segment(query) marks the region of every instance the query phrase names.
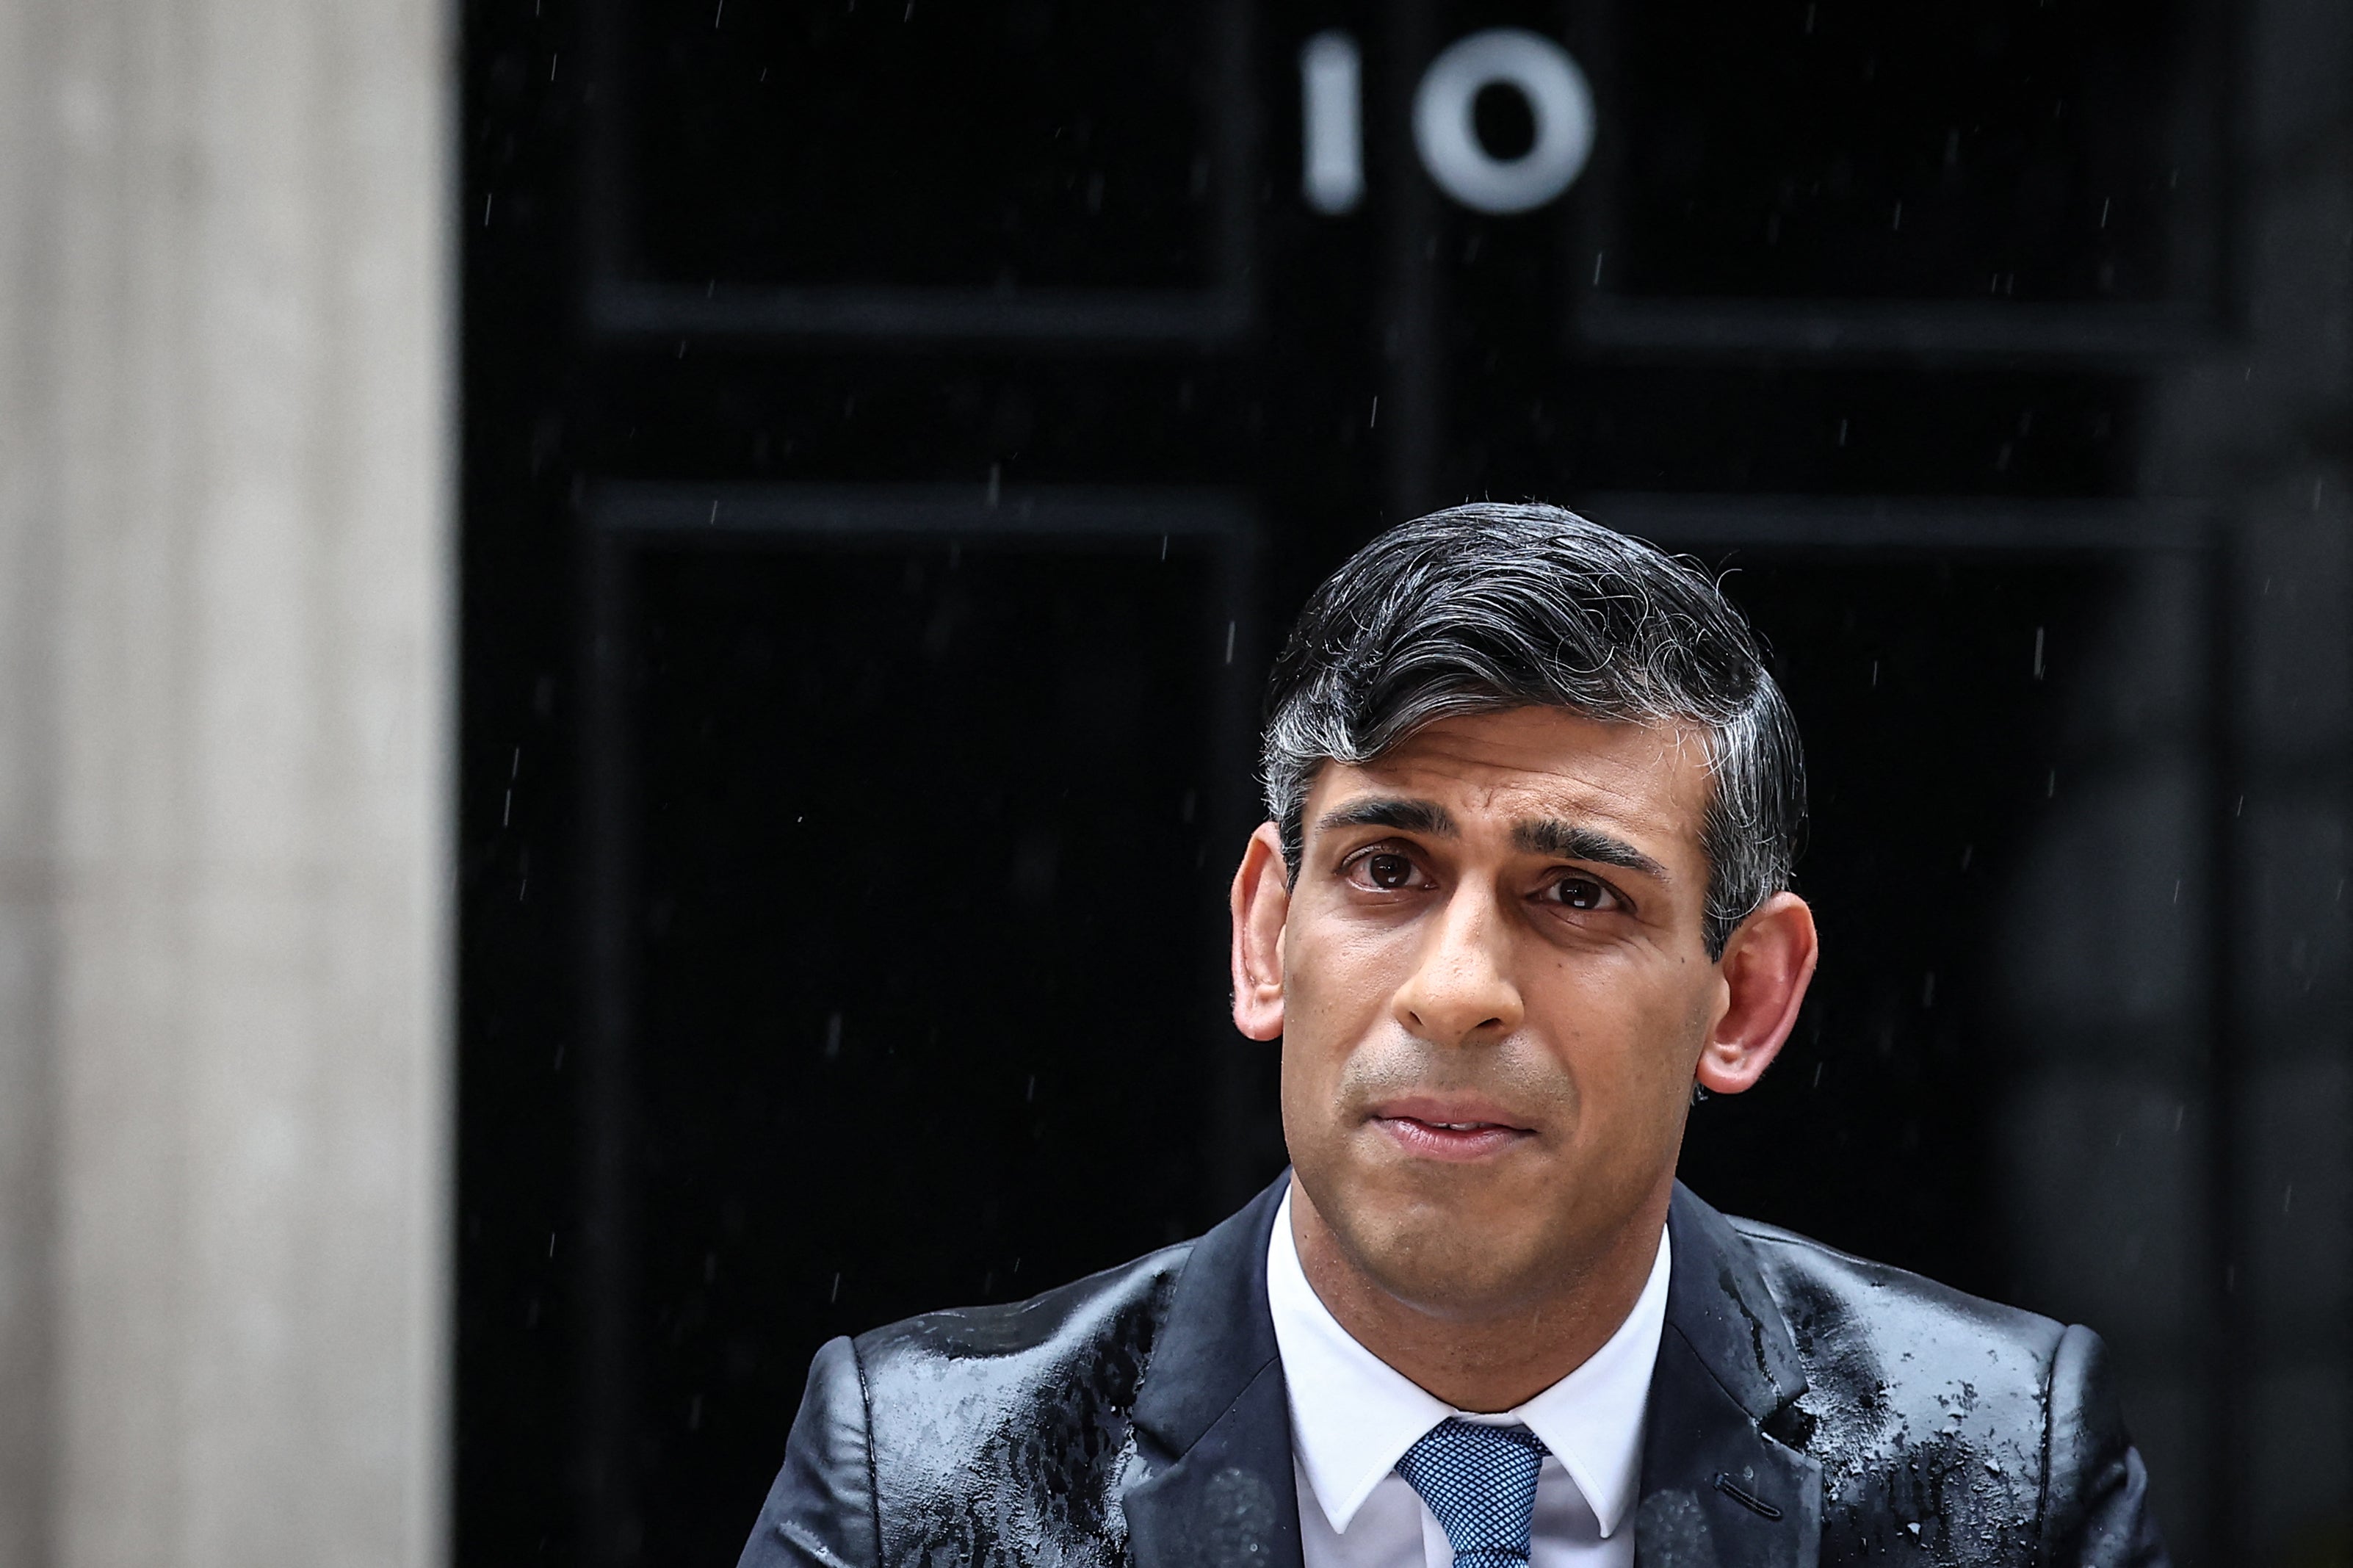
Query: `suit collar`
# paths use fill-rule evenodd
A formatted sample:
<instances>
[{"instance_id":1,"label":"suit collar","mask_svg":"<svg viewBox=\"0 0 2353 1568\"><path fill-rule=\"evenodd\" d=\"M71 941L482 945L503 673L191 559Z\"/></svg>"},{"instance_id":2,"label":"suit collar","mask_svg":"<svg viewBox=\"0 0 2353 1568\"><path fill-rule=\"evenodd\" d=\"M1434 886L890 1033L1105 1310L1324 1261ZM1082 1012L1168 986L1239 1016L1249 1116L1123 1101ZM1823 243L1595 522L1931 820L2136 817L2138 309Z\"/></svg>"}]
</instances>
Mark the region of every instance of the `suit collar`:
<instances>
[{"instance_id":1,"label":"suit collar","mask_svg":"<svg viewBox=\"0 0 2353 1568\"><path fill-rule=\"evenodd\" d=\"M1668 1220L1673 1254L1665 1332L1653 1376L1646 1426L1641 1500L1636 1520L1637 1568L1813 1568L1819 1554L1821 1478L1819 1461L1779 1442L1767 1430L1807 1387L1793 1341L1742 1238L1722 1215L1677 1184Z\"/></svg>"},{"instance_id":2,"label":"suit collar","mask_svg":"<svg viewBox=\"0 0 2353 1568\"><path fill-rule=\"evenodd\" d=\"M1272 1226L1291 1181L1288 1170L1244 1207L1197 1242L1175 1287L1171 1305L1134 1413L1136 1422L1173 1454L1183 1454L1224 1414L1250 1382L1279 1357L1266 1287L1267 1249ZM1744 1242L1724 1216L1678 1182L1669 1208L1672 1272L1667 1310L1669 1329L1681 1336L1736 1404L1757 1423L1768 1420L1806 1388L1793 1340Z\"/></svg>"},{"instance_id":3,"label":"suit collar","mask_svg":"<svg viewBox=\"0 0 2353 1568\"><path fill-rule=\"evenodd\" d=\"M1813 1568L1819 1554L1821 1479L1819 1462L1769 1436L1766 1430L1806 1388L1793 1341L1744 1242L1721 1215L1677 1184L1668 1216L1672 1254L1667 1319L1647 1409L1641 1491L1635 1524L1638 1568ZM1289 1173L1197 1244L1176 1282L1165 1323L1134 1409L1138 1457L1124 1502L1134 1568L1303 1568L1287 1396L1267 1301L1265 1267L1271 1230Z\"/></svg>"},{"instance_id":4,"label":"suit collar","mask_svg":"<svg viewBox=\"0 0 2353 1568\"><path fill-rule=\"evenodd\" d=\"M1254 1378L1277 1361L1278 1349L1266 1294L1266 1255L1271 1226L1291 1178L1287 1169L1273 1184L1197 1241L1176 1283L1167 1314L1134 1405L1134 1420L1172 1455L1185 1454L1223 1415Z\"/></svg>"},{"instance_id":5,"label":"suit collar","mask_svg":"<svg viewBox=\"0 0 2353 1568\"><path fill-rule=\"evenodd\" d=\"M1793 1340L1746 1243L1725 1217L1677 1182L1670 1205L1669 1228L1672 1243L1672 1272L1668 1308L1668 1320L1731 1397L1755 1422L1767 1421L1806 1389L1806 1383Z\"/></svg>"},{"instance_id":6,"label":"suit collar","mask_svg":"<svg viewBox=\"0 0 2353 1568\"><path fill-rule=\"evenodd\" d=\"M1292 1402L1293 1447L1303 1480L1302 1512L1313 1500L1335 1531L1345 1532L1362 1505L1412 1445L1457 1411L1382 1361L1343 1329L1307 1282L1284 1222L1293 1197L1278 1212L1268 1248L1270 1304L1286 1381L1302 1384L1302 1397ZM1577 1369L1506 1415L1527 1426L1552 1451L1607 1534L1630 1527L1639 1495L1641 1436L1651 1381L1664 1325L1672 1247L1663 1235L1651 1271L1632 1310L1606 1343Z\"/></svg>"},{"instance_id":7,"label":"suit collar","mask_svg":"<svg viewBox=\"0 0 2353 1568\"><path fill-rule=\"evenodd\" d=\"M1287 1394L1267 1300L1265 1259L1272 1222L1290 1179L1287 1170L1271 1187L1198 1242L1176 1281L1165 1321L1134 1408L1137 1461L1124 1498L1133 1563L1140 1568L1303 1568Z\"/></svg>"}]
</instances>

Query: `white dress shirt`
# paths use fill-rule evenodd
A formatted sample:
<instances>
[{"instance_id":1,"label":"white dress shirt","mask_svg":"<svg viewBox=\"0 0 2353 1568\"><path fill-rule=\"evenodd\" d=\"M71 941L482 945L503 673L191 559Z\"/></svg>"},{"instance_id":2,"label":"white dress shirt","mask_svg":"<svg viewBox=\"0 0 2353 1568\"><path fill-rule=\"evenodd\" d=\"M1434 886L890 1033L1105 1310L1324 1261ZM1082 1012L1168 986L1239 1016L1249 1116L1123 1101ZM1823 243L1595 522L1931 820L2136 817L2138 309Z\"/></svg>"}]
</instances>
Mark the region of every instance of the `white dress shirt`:
<instances>
[{"instance_id":1,"label":"white dress shirt","mask_svg":"<svg viewBox=\"0 0 2353 1568\"><path fill-rule=\"evenodd\" d=\"M1671 1258L1664 1232L1649 1279L1630 1313L1603 1346L1568 1375L1514 1410L1491 1415L1455 1411L1380 1360L1348 1334L1309 1286L1299 1261L1287 1193L1274 1222L1268 1256L1269 1303L1288 1391L1305 1568L1452 1568L1453 1553L1440 1523L1393 1467L1416 1440L1451 1415L1475 1422L1525 1425L1550 1450L1539 1472L1532 1521L1531 1568L1630 1568L1633 1559L1632 1510L1637 1500L1645 1408L1665 1316Z\"/></svg>"}]
</instances>

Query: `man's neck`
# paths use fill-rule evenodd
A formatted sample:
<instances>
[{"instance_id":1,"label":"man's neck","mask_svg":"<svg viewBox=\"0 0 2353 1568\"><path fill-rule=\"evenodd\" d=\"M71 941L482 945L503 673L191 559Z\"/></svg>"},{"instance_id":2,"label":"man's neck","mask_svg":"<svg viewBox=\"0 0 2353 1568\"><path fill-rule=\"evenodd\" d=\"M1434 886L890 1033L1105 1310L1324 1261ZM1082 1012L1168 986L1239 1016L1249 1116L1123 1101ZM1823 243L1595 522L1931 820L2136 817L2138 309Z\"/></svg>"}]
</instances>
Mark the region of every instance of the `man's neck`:
<instances>
[{"instance_id":1,"label":"man's neck","mask_svg":"<svg viewBox=\"0 0 2353 1568\"><path fill-rule=\"evenodd\" d=\"M1656 1215L1628 1227L1584 1267L1567 1271L1561 1286L1488 1316L1440 1318L1402 1300L1373 1281L1356 1265L1294 1177L1291 1192L1291 1218L1302 1270L1321 1301L1351 1337L1419 1387L1461 1411L1496 1413L1521 1405L1577 1369L1609 1340L1631 1311L1652 1269L1664 1221L1663 1194Z\"/></svg>"}]
</instances>

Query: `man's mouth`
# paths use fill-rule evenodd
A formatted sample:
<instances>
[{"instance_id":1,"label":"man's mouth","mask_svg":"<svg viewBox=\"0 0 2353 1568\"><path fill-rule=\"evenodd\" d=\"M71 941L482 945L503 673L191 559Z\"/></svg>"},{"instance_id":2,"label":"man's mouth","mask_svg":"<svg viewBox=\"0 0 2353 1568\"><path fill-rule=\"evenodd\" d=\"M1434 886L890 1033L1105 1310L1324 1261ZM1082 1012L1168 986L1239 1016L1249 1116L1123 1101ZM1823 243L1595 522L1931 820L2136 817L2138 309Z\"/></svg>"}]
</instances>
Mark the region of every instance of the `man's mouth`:
<instances>
[{"instance_id":1,"label":"man's mouth","mask_svg":"<svg viewBox=\"0 0 2353 1568\"><path fill-rule=\"evenodd\" d=\"M1493 1156L1534 1135L1533 1130L1509 1121L1498 1109L1413 1100L1376 1107L1370 1119L1410 1154L1450 1161L1472 1161Z\"/></svg>"}]
</instances>

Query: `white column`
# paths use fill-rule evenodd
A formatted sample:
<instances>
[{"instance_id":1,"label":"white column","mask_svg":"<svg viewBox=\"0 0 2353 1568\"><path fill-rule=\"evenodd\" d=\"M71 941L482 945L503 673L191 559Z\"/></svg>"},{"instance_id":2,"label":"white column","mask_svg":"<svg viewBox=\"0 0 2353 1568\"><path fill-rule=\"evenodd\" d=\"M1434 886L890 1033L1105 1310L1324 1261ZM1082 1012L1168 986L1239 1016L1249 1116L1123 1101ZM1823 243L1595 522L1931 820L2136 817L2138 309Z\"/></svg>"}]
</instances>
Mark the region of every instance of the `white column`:
<instances>
[{"instance_id":1,"label":"white column","mask_svg":"<svg viewBox=\"0 0 2353 1568\"><path fill-rule=\"evenodd\" d=\"M438 0L0 0L0 1566L430 1564L444 1556L448 1321L451 397L451 28Z\"/></svg>"}]
</instances>

